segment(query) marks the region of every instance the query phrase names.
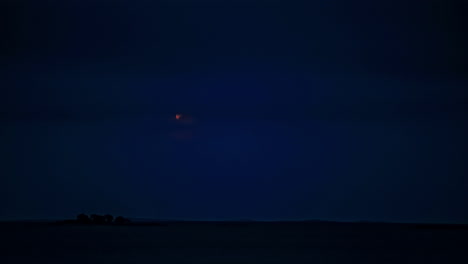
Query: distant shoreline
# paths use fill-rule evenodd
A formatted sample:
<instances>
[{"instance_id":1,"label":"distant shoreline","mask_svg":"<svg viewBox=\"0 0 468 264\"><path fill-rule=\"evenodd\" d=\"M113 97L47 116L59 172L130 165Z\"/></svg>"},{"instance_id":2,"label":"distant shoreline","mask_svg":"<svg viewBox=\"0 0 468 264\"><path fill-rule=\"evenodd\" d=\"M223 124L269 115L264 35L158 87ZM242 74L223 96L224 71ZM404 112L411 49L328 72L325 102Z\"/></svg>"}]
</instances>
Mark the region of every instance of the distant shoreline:
<instances>
[{"instance_id":1,"label":"distant shoreline","mask_svg":"<svg viewBox=\"0 0 468 264\"><path fill-rule=\"evenodd\" d=\"M283 225L317 227L321 227L325 228L330 227L347 227L351 226L360 227L370 227L393 228L416 229L439 230L468 230L468 224L449 224L427 223L400 223L378 222L348 222L326 221L253 221L213 221L173 220L151 221L146 221L116 224L91 224L79 223L73 220L67 220L55 221L51 220L37 221L31 220L23 221L19 220L13 221L0 221L0 224L11 224L34 225L69 226L91 226L96 227L113 226L117 227L122 226L132 226L136 227L141 226L158 226L181 225L202 225L225 226L244 226L249 225L253 226L257 225L268 226Z\"/></svg>"}]
</instances>

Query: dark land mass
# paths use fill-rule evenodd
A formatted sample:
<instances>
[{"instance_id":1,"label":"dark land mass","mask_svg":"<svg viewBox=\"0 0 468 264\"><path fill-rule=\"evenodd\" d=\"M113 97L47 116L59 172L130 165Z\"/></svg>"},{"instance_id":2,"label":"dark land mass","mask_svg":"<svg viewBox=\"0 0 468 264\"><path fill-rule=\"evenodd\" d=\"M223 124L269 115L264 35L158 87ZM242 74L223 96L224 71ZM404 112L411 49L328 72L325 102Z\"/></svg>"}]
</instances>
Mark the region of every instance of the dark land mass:
<instances>
[{"instance_id":1,"label":"dark land mass","mask_svg":"<svg viewBox=\"0 0 468 264\"><path fill-rule=\"evenodd\" d=\"M133 223L135 222L121 223L104 223L100 224L88 223L81 223L75 220L62 220L64 221L60 221L49 223L47 224L59 226L61 225L74 226L161 226L166 225L166 223L158 222L139 222Z\"/></svg>"},{"instance_id":2,"label":"dark land mass","mask_svg":"<svg viewBox=\"0 0 468 264\"><path fill-rule=\"evenodd\" d=\"M468 230L468 225L464 224L447 224L415 223L396 223L374 222L341 222L325 221L308 220L304 221L146 221L132 222L120 224L101 224L99 225L123 226L164 226L178 224L176 225L187 224L196 224L199 226L205 225L218 226L222 226L226 227L231 226L281 226L288 225L305 226L310 227L310 225L314 225L315 227L330 228L390 228L413 229L442 230ZM93 224L84 224L80 223L75 220L66 220L49 223L55 225L95 225Z\"/></svg>"},{"instance_id":3,"label":"dark land mass","mask_svg":"<svg viewBox=\"0 0 468 264\"><path fill-rule=\"evenodd\" d=\"M63 221L61 222L0 222L0 263L468 263L468 225L462 225L369 223L365 222L351 223L312 221L290 222L261 222L251 221L229 222L149 221L133 222L121 225L89 225Z\"/></svg>"}]
</instances>

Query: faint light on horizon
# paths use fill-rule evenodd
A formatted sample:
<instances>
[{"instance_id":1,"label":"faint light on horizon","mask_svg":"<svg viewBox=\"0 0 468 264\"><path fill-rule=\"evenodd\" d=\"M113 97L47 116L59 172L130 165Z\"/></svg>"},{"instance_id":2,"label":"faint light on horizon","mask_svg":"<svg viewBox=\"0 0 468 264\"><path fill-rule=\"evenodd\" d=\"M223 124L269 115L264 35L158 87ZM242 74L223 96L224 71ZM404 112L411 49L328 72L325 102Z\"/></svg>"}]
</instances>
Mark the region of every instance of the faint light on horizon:
<instances>
[{"instance_id":1,"label":"faint light on horizon","mask_svg":"<svg viewBox=\"0 0 468 264\"><path fill-rule=\"evenodd\" d=\"M182 115L180 114L176 114L175 116L176 120L180 120L182 117Z\"/></svg>"}]
</instances>

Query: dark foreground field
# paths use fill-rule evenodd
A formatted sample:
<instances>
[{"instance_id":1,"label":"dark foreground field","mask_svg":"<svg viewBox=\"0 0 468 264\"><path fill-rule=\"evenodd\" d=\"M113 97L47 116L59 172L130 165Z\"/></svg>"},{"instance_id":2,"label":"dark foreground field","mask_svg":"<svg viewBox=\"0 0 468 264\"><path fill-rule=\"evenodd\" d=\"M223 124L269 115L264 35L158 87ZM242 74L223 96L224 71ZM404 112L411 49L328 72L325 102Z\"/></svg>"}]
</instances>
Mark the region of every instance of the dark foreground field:
<instances>
[{"instance_id":1,"label":"dark foreground field","mask_svg":"<svg viewBox=\"0 0 468 264\"><path fill-rule=\"evenodd\" d=\"M367 263L468 263L468 230L460 228L420 226L357 224L309 223L168 223L164 226L86 226L27 223L1 223L0 228L0 263L136 263Z\"/></svg>"}]
</instances>

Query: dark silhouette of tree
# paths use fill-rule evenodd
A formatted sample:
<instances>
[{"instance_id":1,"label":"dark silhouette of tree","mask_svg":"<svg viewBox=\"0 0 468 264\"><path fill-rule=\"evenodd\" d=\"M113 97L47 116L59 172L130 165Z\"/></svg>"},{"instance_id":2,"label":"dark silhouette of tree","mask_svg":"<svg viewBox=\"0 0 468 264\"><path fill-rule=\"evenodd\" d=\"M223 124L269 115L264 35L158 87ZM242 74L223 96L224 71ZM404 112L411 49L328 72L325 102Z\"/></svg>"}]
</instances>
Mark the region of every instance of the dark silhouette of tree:
<instances>
[{"instance_id":1,"label":"dark silhouette of tree","mask_svg":"<svg viewBox=\"0 0 468 264\"><path fill-rule=\"evenodd\" d=\"M112 224L112 223L114 219L115 218L111 215L108 214L104 216L106 224Z\"/></svg>"},{"instance_id":2,"label":"dark silhouette of tree","mask_svg":"<svg viewBox=\"0 0 468 264\"><path fill-rule=\"evenodd\" d=\"M129 224L130 220L125 218L121 216L119 216L115 218L111 215L109 214L104 215L92 214L89 216L83 213L78 215L75 221L71 220L70 221L74 223L87 224L101 225L122 224Z\"/></svg>"},{"instance_id":3,"label":"dark silhouette of tree","mask_svg":"<svg viewBox=\"0 0 468 264\"><path fill-rule=\"evenodd\" d=\"M118 224L123 224L124 222L124 218L122 216L118 216L117 218L116 216L115 223Z\"/></svg>"},{"instance_id":4,"label":"dark silhouette of tree","mask_svg":"<svg viewBox=\"0 0 468 264\"><path fill-rule=\"evenodd\" d=\"M106 222L106 220L105 216L94 214L91 215L91 220L93 224L105 224Z\"/></svg>"},{"instance_id":5,"label":"dark silhouette of tree","mask_svg":"<svg viewBox=\"0 0 468 264\"><path fill-rule=\"evenodd\" d=\"M77 222L80 223L86 223L86 224L91 222L90 217L89 219L88 215L81 213L83 214L79 214L77 217Z\"/></svg>"},{"instance_id":6,"label":"dark silhouette of tree","mask_svg":"<svg viewBox=\"0 0 468 264\"><path fill-rule=\"evenodd\" d=\"M121 216L117 216L119 217L116 217L115 222L117 224L126 224L130 223L130 220L125 218Z\"/></svg>"}]
</instances>

